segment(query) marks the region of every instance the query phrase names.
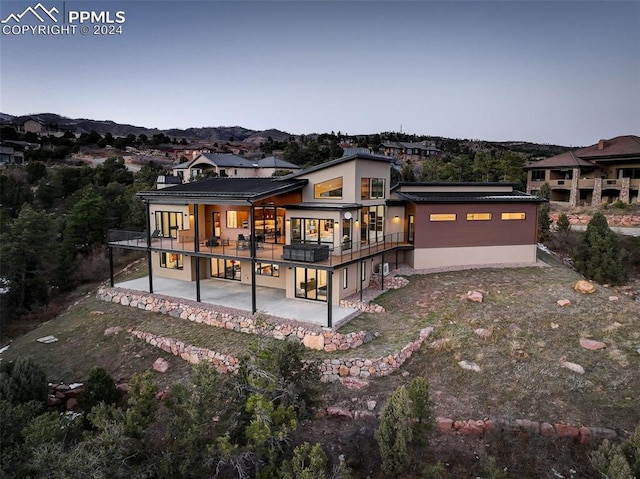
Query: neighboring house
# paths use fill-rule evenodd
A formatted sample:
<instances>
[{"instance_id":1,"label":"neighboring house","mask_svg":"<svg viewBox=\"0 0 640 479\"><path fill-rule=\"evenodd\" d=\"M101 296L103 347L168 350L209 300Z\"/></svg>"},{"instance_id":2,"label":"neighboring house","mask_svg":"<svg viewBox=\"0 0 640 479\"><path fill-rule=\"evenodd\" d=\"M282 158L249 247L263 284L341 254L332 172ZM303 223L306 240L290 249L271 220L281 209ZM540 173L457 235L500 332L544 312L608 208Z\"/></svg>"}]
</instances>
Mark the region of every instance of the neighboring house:
<instances>
[{"instance_id":1,"label":"neighboring house","mask_svg":"<svg viewBox=\"0 0 640 479\"><path fill-rule=\"evenodd\" d=\"M287 171L291 173L299 172L303 169L299 166L274 156L270 156L258 160L253 163L257 165L258 169L256 172L258 177L267 177L272 176L275 171Z\"/></svg>"},{"instance_id":2,"label":"neighboring house","mask_svg":"<svg viewBox=\"0 0 640 479\"><path fill-rule=\"evenodd\" d=\"M425 160L424 159L441 156L443 152L436 147L434 142L423 141L419 142L383 142L381 148L381 152L388 156L394 156L400 159L404 162Z\"/></svg>"},{"instance_id":3,"label":"neighboring house","mask_svg":"<svg viewBox=\"0 0 640 479\"><path fill-rule=\"evenodd\" d=\"M190 161L195 159L199 155L205 153L211 153L211 148L209 145L201 144L192 144L188 145L181 145L173 146L166 151L176 160L179 160L180 158L184 158Z\"/></svg>"},{"instance_id":4,"label":"neighboring house","mask_svg":"<svg viewBox=\"0 0 640 479\"><path fill-rule=\"evenodd\" d=\"M527 193L537 193L546 182L551 188L551 201L567 202L570 206L580 206L585 205L598 206L605 202L609 203L619 200L625 203L637 203L640 195L640 137L632 135L628 135L600 141L592 146L578 149L528 164L525 168L527 172Z\"/></svg>"},{"instance_id":5,"label":"neighboring house","mask_svg":"<svg viewBox=\"0 0 640 479\"><path fill-rule=\"evenodd\" d=\"M24 163L24 154L22 151L16 150L12 147L8 146L0 146L0 164L20 164Z\"/></svg>"},{"instance_id":6,"label":"neighboring house","mask_svg":"<svg viewBox=\"0 0 640 479\"><path fill-rule=\"evenodd\" d=\"M402 183L391 189L391 171L395 159L378 155L356 154L337 159L284 177L262 178L216 177L139 194L146 205L150 228L145 232L109 231L109 248L139 249L147 252L151 293L153 275L193 282L199 301L201 280L237 281L246 285L255 314L258 296L255 285L281 289L287 298L327 303L327 326L332 327L332 308L343 299L367 288L373 275L388 263L406 263L415 268L515 263L534 263L536 259L536 221L539 198L514 191L512 184L446 184Z\"/></svg>"},{"instance_id":7,"label":"neighboring house","mask_svg":"<svg viewBox=\"0 0 640 479\"><path fill-rule=\"evenodd\" d=\"M270 157L258 160L251 160L232 154L221 154L205 153L197 156L194 160L177 165L172 168L173 175L178 176L185 182L189 182L201 174L206 171L214 171L218 176L225 177L240 177L244 178L265 177L272 176L273 172L277 170L288 170L292 172L301 171L300 167L289 162L274 157Z\"/></svg>"}]
</instances>

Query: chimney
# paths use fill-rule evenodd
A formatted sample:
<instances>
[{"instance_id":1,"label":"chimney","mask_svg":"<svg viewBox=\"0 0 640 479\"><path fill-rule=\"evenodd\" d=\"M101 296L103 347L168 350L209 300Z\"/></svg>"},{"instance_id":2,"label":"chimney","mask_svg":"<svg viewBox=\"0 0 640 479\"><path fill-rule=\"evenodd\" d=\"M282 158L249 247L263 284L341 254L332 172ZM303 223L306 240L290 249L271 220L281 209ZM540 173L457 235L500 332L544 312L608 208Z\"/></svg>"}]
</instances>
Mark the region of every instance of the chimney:
<instances>
[{"instance_id":1,"label":"chimney","mask_svg":"<svg viewBox=\"0 0 640 479\"><path fill-rule=\"evenodd\" d=\"M601 139L598 144L597 150L603 150L605 147L606 140L602 139Z\"/></svg>"}]
</instances>

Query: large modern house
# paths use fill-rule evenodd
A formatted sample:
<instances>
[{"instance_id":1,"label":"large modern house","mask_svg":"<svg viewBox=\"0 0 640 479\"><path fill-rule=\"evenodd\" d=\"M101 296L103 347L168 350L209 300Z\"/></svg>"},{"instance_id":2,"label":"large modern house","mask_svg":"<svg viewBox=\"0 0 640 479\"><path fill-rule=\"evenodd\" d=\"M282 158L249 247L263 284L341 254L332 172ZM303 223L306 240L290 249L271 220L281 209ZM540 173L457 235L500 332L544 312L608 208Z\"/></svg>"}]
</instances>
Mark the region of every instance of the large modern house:
<instances>
[{"instance_id":1,"label":"large modern house","mask_svg":"<svg viewBox=\"0 0 640 479\"><path fill-rule=\"evenodd\" d=\"M551 187L551 201L567 202L570 206L598 206L605 202L611 203L619 200L624 203L636 203L640 194L640 136L627 135L600 141L596 144L561 154L527 165L527 193L536 193L546 183Z\"/></svg>"},{"instance_id":2,"label":"large modern house","mask_svg":"<svg viewBox=\"0 0 640 479\"><path fill-rule=\"evenodd\" d=\"M489 183L401 183L391 187L391 170L395 159L383 156L357 153L282 177L242 178L216 177L142 193L148 216L147 232L110 231L109 248L139 249L147 253L149 268L149 290L153 293L153 276L171 278L192 283L199 302L200 280L236 281L247 286L252 298L252 312L256 312L256 286L280 289L286 298L327 303L327 326L332 327L332 306L369 286L373 274L380 274L383 280L389 263L405 263L417 269L437 267L515 263L533 264L536 260L537 197L516 191L513 184Z\"/></svg>"}]
</instances>

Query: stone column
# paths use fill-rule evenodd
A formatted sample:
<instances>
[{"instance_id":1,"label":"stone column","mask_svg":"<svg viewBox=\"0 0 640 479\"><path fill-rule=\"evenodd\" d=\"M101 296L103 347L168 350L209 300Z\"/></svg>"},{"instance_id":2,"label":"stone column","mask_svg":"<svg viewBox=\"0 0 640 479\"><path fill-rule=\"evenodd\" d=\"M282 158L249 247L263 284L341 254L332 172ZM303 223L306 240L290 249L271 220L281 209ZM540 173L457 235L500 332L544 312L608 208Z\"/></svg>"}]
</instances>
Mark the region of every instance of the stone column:
<instances>
[{"instance_id":1,"label":"stone column","mask_svg":"<svg viewBox=\"0 0 640 479\"><path fill-rule=\"evenodd\" d=\"M594 181L594 186L592 196L592 206L593 206L597 207L601 205L602 199L602 178L595 178Z\"/></svg>"},{"instance_id":2,"label":"stone column","mask_svg":"<svg viewBox=\"0 0 640 479\"><path fill-rule=\"evenodd\" d=\"M630 201L630 178L624 177L626 178L622 178L622 183L621 188L620 195L619 199L624 203L629 203Z\"/></svg>"},{"instance_id":3,"label":"stone column","mask_svg":"<svg viewBox=\"0 0 640 479\"><path fill-rule=\"evenodd\" d=\"M574 207L578 206L579 196L578 184L580 172L579 168L574 168L572 172L572 179L570 193L570 198L569 200L570 206Z\"/></svg>"}]
</instances>

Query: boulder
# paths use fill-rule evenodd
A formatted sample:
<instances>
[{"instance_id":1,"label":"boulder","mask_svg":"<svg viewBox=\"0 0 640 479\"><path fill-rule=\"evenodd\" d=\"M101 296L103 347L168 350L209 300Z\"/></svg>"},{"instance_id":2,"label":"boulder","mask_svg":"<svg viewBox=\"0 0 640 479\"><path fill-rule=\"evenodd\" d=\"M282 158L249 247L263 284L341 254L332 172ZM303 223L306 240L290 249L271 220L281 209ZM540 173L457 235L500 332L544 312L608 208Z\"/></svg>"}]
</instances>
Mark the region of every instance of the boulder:
<instances>
[{"instance_id":1,"label":"boulder","mask_svg":"<svg viewBox=\"0 0 640 479\"><path fill-rule=\"evenodd\" d=\"M591 283L587 281L583 280L580 280L576 282L574 286L574 290L584 294L590 294L595 292L596 290L595 286Z\"/></svg>"},{"instance_id":2,"label":"boulder","mask_svg":"<svg viewBox=\"0 0 640 479\"><path fill-rule=\"evenodd\" d=\"M562 367L570 370L579 374L584 374L585 372L584 368L580 365L579 364L566 361L561 361L561 363L560 363Z\"/></svg>"},{"instance_id":3,"label":"boulder","mask_svg":"<svg viewBox=\"0 0 640 479\"><path fill-rule=\"evenodd\" d=\"M110 327L104 330L104 336L116 335L124 330L122 329L124 328L117 326L113 326L115 327Z\"/></svg>"},{"instance_id":4,"label":"boulder","mask_svg":"<svg viewBox=\"0 0 640 479\"><path fill-rule=\"evenodd\" d=\"M598 350L603 349L607 347L606 343L599 341L586 338L580 338L580 346L585 349L590 350Z\"/></svg>"},{"instance_id":5,"label":"boulder","mask_svg":"<svg viewBox=\"0 0 640 479\"><path fill-rule=\"evenodd\" d=\"M474 334L483 339L485 339L491 336L491 334L492 334L490 330L483 328L478 328L474 330Z\"/></svg>"},{"instance_id":6,"label":"boulder","mask_svg":"<svg viewBox=\"0 0 640 479\"><path fill-rule=\"evenodd\" d=\"M153 366L152 366L154 371L161 373L166 373L166 372L169 368L169 363L163 358L159 358L154 361Z\"/></svg>"},{"instance_id":7,"label":"boulder","mask_svg":"<svg viewBox=\"0 0 640 479\"><path fill-rule=\"evenodd\" d=\"M479 302L479 303L483 302L483 295L481 292L477 291L468 291L466 296L468 300L472 301L473 302Z\"/></svg>"},{"instance_id":8,"label":"boulder","mask_svg":"<svg viewBox=\"0 0 640 479\"><path fill-rule=\"evenodd\" d=\"M322 351L325 345L324 342L325 341L324 336L316 335L306 334L303 339L303 343L306 348Z\"/></svg>"},{"instance_id":9,"label":"boulder","mask_svg":"<svg viewBox=\"0 0 640 479\"><path fill-rule=\"evenodd\" d=\"M472 371L479 372L482 370L481 369L477 363L464 360L459 362L458 363L458 364L462 369Z\"/></svg>"}]
</instances>

